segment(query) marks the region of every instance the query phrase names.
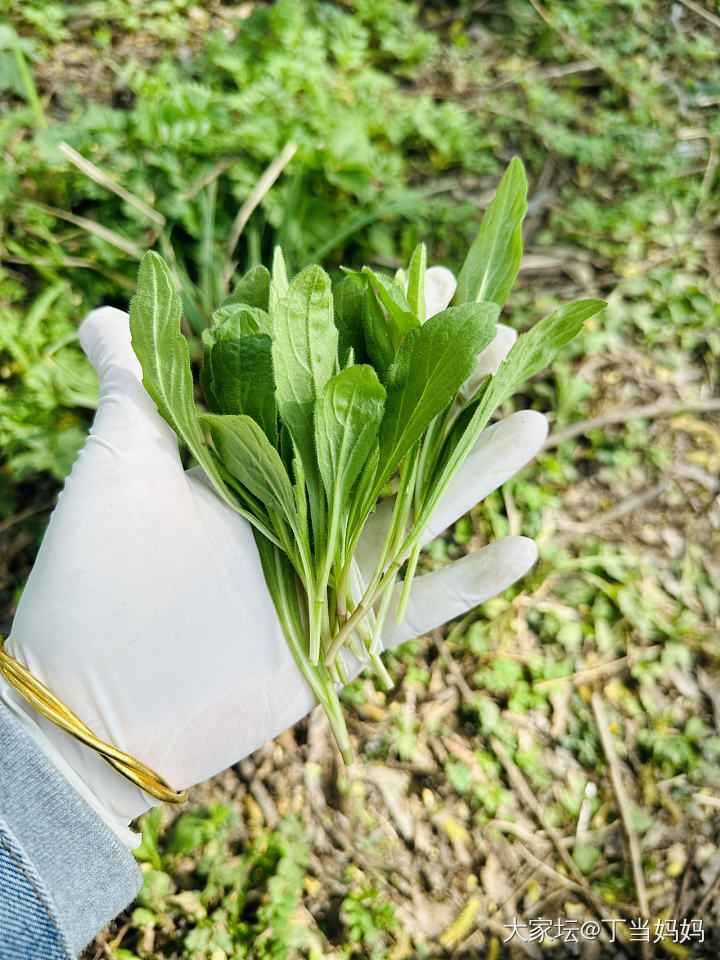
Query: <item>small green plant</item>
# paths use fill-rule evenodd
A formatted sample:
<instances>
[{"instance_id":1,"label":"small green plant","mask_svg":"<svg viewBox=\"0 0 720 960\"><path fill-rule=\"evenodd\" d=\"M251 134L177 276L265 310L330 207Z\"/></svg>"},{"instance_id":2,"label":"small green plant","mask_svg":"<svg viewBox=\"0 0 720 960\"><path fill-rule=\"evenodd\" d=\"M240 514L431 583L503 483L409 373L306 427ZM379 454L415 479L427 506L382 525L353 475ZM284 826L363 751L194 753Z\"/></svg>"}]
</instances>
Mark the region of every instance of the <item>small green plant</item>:
<instances>
[{"instance_id":1,"label":"small green plant","mask_svg":"<svg viewBox=\"0 0 720 960\"><path fill-rule=\"evenodd\" d=\"M307 931L295 916L302 894L303 878L308 856L306 836L302 824L293 817L285 817L274 830L262 830L255 839L240 846L233 837L237 818L228 806L215 803L208 809L183 814L168 828L162 827L163 813L158 807L144 817L141 846L134 852L144 873L144 883L132 916L133 926L143 934L148 928L172 931L173 945L178 954L191 960L207 960L222 951L227 956L249 956L270 960L287 960L292 949L304 946ZM193 864L193 889L177 889L173 878L174 870L180 861ZM113 953L120 960L137 956L127 945Z\"/></svg>"},{"instance_id":2,"label":"small green plant","mask_svg":"<svg viewBox=\"0 0 720 960\"><path fill-rule=\"evenodd\" d=\"M58 482L63 480L86 437L89 412L97 403L97 385L91 369L77 347L77 333L67 319L72 307L66 282L59 281L44 290L25 311L14 301L12 284L0 285L0 448L2 452L1 483L3 473L20 480L35 472L48 471Z\"/></svg>"},{"instance_id":3,"label":"small green plant","mask_svg":"<svg viewBox=\"0 0 720 960\"><path fill-rule=\"evenodd\" d=\"M428 521L495 409L581 329L583 321L606 305L600 300L577 301L547 316L518 339L495 375L485 374L467 402L461 390L476 371L478 356L495 337L495 322L516 279L522 254L521 227L526 208L527 183L519 159L510 164L460 272L453 306L428 319L425 302L426 251L422 243L415 249L407 273L392 280L366 268L351 272L332 289L330 278L318 265L305 268L289 283L281 251L276 249L271 275L263 266L254 267L213 315L213 326L204 334L205 360L201 382L210 413L196 411L187 343L181 331L181 302L165 262L154 252L145 256L129 314L133 345L143 370L143 382L164 417L196 458L224 502L252 523L266 578L284 633L298 663L326 711L346 762L352 755L334 683L348 680L339 651L346 644L390 686L390 677L380 659L382 633L398 571L408 563L395 621L402 621ZM375 571L358 590L355 552L366 523L392 476L399 473L399 490ZM300 603L295 578L303 585Z\"/></svg>"},{"instance_id":4,"label":"small green plant","mask_svg":"<svg viewBox=\"0 0 720 960\"><path fill-rule=\"evenodd\" d=\"M388 902L382 899L382 894L374 888L366 885L354 888L342 902L342 908L346 919L350 943L343 948L342 955L345 960L359 960L364 957L368 960L382 960L386 955L385 933L394 930L397 925L394 907Z\"/></svg>"}]
</instances>

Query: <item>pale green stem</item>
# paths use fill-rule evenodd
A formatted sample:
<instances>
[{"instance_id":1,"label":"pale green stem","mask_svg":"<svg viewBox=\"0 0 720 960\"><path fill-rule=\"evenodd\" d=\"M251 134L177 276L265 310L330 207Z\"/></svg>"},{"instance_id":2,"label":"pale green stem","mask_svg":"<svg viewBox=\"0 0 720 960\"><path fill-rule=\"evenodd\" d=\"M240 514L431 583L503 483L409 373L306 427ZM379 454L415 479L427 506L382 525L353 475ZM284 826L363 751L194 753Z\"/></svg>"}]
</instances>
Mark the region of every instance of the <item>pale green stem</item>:
<instances>
[{"instance_id":1,"label":"pale green stem","mask_svg":"<svg viewBox=\"0 0 720 960\"><path fill-rule=\"evenodd\" d=\"M344 662L341 655L338 655L334 662L340 682L345 686L349 681L349 676Z\"/></svg>"},{"instance_id":2,"label":"pale green stem","mask_svg":"<svg viewBox=\"0 0 720 960\"><path fill-rule=\"evenodd\" d=\"M305 648L305 635L300 621L296 595L287 582L282 562L282 553L267 542L256 536L268 584L281 625L290 649L300 668L327 714L333 734L339 747L345 763L352 763L354 759L345 721L336 690L326 670L310 664Z\"/></svg>"},{"instance_id":3,"label":"pale green stem","mask_svg":"<svg viewBox=\"0 0 720 960\"><path fill-rule=\"evenodd\" d=\"M385 691L391 690L394 686L394 682L391 676L387 670L379 655L371 654L371 661L378 677Z\"/></svg>"},{"instance_id":4,"label":"pale green stem","mask_svg":"<svg viewBox=\"0 0 720 960\"><path fill-rule=\"evenodd\" d=\"M391 523L394 533L390 552L396 554L400 544L404 538L412 504L419 463L419 447L413 452L408 455L403 463L399 488L394 513L395 521ZM382 633L394 590L394 582L390 582L386 588L381 600L373 635L371 654L378 655L382 649Z\"/></svg>"},{"instance_id":5,"label":"pale green stem","mask_svg":"<svg viewBox=\"0 0 720 960\"><path fill-rule=\"evenodd\" d=\"M318 630L310 635L310 659L312 663L318 664L320 655L320 642L321 636L320 625L324 617L327 621L328 628L325 635L329 638L329 619L327 597L329 579L336 550L340 519L341 498L335 490L334 495L325 554L321 572L314 593L314 604L313 618Z\"/></svg>"},{"instance_id":6,"label":"pale green stem","mask_svg":"<svg viewBox=\"0 0 720 960\"><path fill-rule=\"evenodd\" d=\"M393 581L388 583L381 598L379 607L376 614L376 623L373 632L370 650L371 655L378 656L382 649L382 633L394 590L395 583Z\"/></svg>"},{"instance_id":7,"label":"pale green stem","mask_svg":"<svg viewBox=\"0 0 720 960\"><path fill-rule=\"evenodd\" d=\"M422 543L418 541L409 559L400 599L394 622L398 624L402 623L409 599L413 580L422 548Z\"/></svg>"},{"instance_id":8,"label":"pale green stem","mask_svg":"<svg viewBox=\"0 0 720 960\"><path fill-rule=\"evenodd\" d=\"M392 562L373 589L367 588L362 599L344 625L335 636L326 656L325 663L331 662L340 648L349 636L357 627L360 622L371 612L373 604L382 591L386 587L388 582L392 583L405 558Z\"/></svg>"}]
</instances>

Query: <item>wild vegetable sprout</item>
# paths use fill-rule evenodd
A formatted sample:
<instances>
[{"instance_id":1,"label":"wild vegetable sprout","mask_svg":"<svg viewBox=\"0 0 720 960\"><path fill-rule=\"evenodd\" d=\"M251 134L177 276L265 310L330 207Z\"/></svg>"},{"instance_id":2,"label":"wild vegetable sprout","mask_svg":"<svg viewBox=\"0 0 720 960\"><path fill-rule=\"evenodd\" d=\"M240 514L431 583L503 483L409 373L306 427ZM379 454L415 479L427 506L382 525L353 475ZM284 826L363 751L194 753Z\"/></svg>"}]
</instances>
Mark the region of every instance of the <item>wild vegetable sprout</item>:
<instances>
[{"instance_id":1,"label":"wild vegetable sprout","mask_svg":"<svg viewBox=\"0 0 720 960\"><path fill-rule=\"evenodd\" d=\"M181 331L181 303L165 261L152 251L143 258L130 313L133 346L143 369L143 382L162 415L196 458L224 502L252 523L265 577L289 646L327 715L346 763L353 758L335 684L348 679L340 651L347 646L389 686L390 679L380 658L382 633L398 572L407 563L396 619L401 623L421 549L423 532L435 508L496 408L525 380L547 365L558 348L577 334L584 321L606 305L600 300L579 300L547 316L519 338L495 375L486 375L467 399L467 382L476 369L478 356L496 336L495 323L517 277L522 251L521 228L526 209L527 185L521 161L512 160L463 264L452 306L428 319L424 297L426 250L422 243L414 251L407 271L389 279L368 268L349 270L335 286L319 265L308 266L289 282L280 248L276 249L271 274L261 265L250 270L213 316L212 326L203 333L204 363L200 379L208 412L196 408L187 342ZM397 493L380 557L368 583L361 583L354 557L363 529L392 478L397 475Z\"/></svg>"}]
</instances>

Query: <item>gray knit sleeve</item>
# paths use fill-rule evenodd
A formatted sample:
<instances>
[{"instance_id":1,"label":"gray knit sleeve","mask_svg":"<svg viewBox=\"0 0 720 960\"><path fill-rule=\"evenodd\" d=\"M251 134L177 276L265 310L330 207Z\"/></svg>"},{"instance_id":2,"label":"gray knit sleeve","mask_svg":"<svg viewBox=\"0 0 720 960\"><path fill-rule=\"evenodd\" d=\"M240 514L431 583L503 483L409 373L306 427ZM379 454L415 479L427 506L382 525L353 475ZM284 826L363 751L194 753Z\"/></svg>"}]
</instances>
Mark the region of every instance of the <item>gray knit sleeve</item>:
<instances>
[{"instance_id":1,"label":"gray knit sleeve","mask_svg":"<svg viewBox=\"0 0 720 960\"><path fill-rule=\"evenodd\" d=\"M8 709L0 702L0 897L3 913L0 935L0 959L25 960L48 957L59 960L80 952L95 935L134 899L142 884L142 876L131 852L77 793L15 720ZM22 938L28 938L28 900L38 928L35 952L26 952ZM45 952L52 934L56 940L54 953ZM13 952L13 929L18 939Z\"/></svg>"}]
</instances>

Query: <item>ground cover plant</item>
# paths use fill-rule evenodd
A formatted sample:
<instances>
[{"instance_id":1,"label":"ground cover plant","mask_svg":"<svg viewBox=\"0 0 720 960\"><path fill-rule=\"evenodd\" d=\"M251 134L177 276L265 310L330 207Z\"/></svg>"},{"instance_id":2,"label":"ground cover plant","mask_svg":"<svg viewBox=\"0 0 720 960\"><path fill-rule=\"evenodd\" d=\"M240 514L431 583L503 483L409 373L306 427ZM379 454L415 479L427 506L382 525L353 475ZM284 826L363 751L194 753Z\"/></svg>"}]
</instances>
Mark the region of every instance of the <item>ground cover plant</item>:
<instances>
[{"instance_id":1,"label":"ground cover plant","mask_svg":"<svg viewBox=\"0 0 720 960\"><path fill-rule=\"evenodd\" d=\"M712 5L654 0L437 5L376 2L296 4L297 19L276 17L270 32L259 26L264 4L164 2L0 4L19 37L39 103L24 88L8 36L0 36L0 219L2 226L0 313L10 343L33 343L23 353L0 350L2 461L0 472L0 630L6 632L58 486L80 443L92 411L72 398L79 381L95 390L75 335L76 322L102 301L125 307L141 257L159 224L77 168L54 147L62 139L165 218L189 319L200 279L222 274L231 219L289 138L299 150L249 219L234 256L242 273L283 245L292 271L315 259L337 280L337 263L366 264L393 274L424 237L431 263L459 264L510 156L523 155L531 186L520 279L504 310L517 329L571 298L605 297L610 305L500 412L529 406L549 413L553 430L538 460L422 552L418 572L430 570L511 532L537 539L541 560L526 580L448 631L387 655L393 692L359 677L341 698L357 763L343 770L326 729L315 716L207 786L193 791L190 805L202 820L217 800L232 809L232 832L216 846L208 828L194 850L169 853L174 824L166 811L157 830L163 878L152 918L127 913L86 954L153 958L230 956L224 916L236 909L236 885L206 884L200 864L206 856L242 857L289 816L301 819L308 839L302 877L290 869L295 918L309 939L289 956L455 957L539 955L580 950L573 943L504 942L512 918L581 916L589 891L571 872L560 849L575 854L590 892L603 898L606 916L639 915L643 889L649 922L701 917L706 941L637 943L619 947L687 957L717 955L717 807L719 527L717 390L718 322L718 23ZM288 885L267 883L284 861L272 855L256 875L231 936L235 953L283 949L258 923L258 908L281 908ZM138 246L131 255L85 224L102 223ZM630 818L623 820L608 756L619 762ZM282 78L288 101L257 85L265 72ZM224 105L248 76L248 110ZM350 125L360 152L325 135ZM225 293L210 293L201 329ZM610 728L610 754L599 737L603 712ZM326 90L323 97L304 91L305 74ZM601 956L616 956L618 947L586 943ZM215 231L208 199L216 175ZM26 332L26 311L45 302ZM208 917L196 910L195 893L207 900ZM187 937L202 926L200 947Z\"/></svg>"},{"instance_id":2,"label":"ground cover plant","mask_svg":"<svg viewBox=\"0 0 720 960\"><path fill-rule=\"evenodd\" d=\"M201 379L208 412L197 414L188 349L181 328L182 305L169 269L160 256L148 252L140 267L137 293L129 308L132 343L143 370L143 383L167 421L197 460L223 501L252 523L270 592L292 653L326 712L346 763L353 757L334 683L349 681L340 652L345 645L389 687L391 681L381 661L382 632L399 570L408 563L395 621L402 622L428 521L497 407L549 361L605 303L598 300L577 301L551 313L518 339L498 369L477 374L478 358L497 335L496 321L517 277L522 253L521 229L526 209L527 185L522 165L516 157L510 164L459 274L453 305L428 318L425 301L426 247L419 243L404 274L392 280L368 268L351 272L332 289L330 276L313 264L289 281L281 248L276 247L271 275L262 265L251 269L213 316L213 323L204 336L205 358ZM354 552L382 492L397 472L398 489L380 556L367 584L353 591L353 578L360 576ZM295 577L303 589L299 607Z\"/></svg>"}]
</instances>

